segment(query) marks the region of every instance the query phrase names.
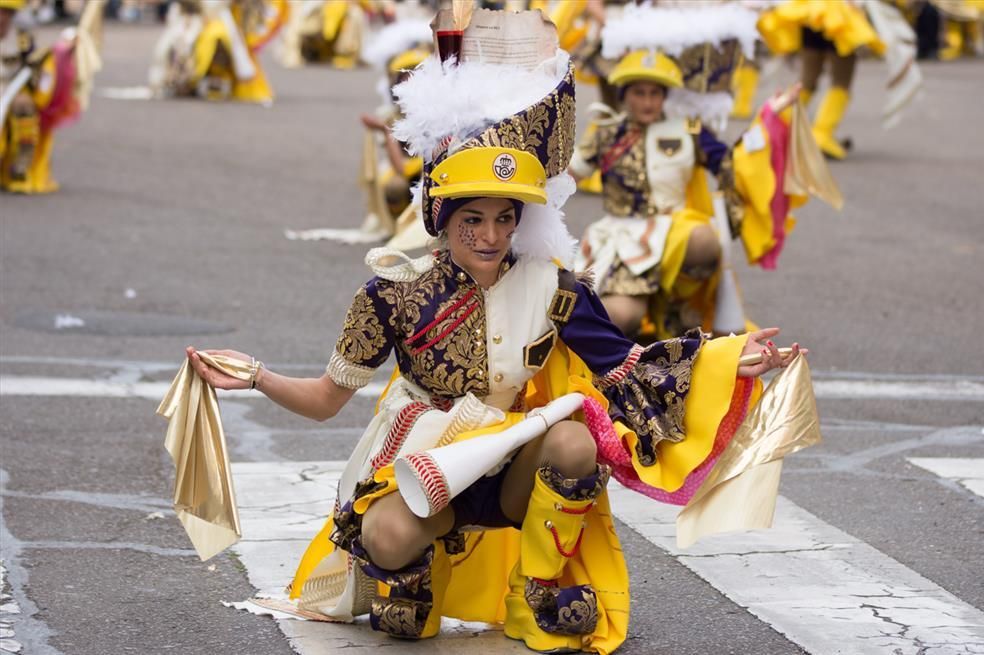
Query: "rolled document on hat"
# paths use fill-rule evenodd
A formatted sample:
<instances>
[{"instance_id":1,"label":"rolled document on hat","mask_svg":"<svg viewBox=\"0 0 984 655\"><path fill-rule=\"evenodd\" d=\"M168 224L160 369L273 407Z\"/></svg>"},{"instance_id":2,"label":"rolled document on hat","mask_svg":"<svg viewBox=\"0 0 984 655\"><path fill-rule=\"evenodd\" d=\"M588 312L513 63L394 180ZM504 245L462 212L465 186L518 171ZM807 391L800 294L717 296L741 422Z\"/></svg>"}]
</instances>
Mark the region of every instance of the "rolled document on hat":
<instances>
[{"instance_id":1,"label":"rolled document on hat","mask_svg":"<svg viewBox=\"0 0 984 655\"><path fill-rule=\"evenodd\" d=\"M527 418L499 433L478 437L441 447L402 456L395 461L394 470L399 490L408 506L415 515L424 518L435 515L447 506L453 498L479 479L511 452L546 432L549 428L582 408L585 397L579 393L572 393L560 397L546 405L528 413Z\"/></svg>"},{"instance_id":2,"label":"rolled document on hat","mask_svg":"<svg viewBox=\"0 0 984 655\"><path fill-rule=\"evenodd\" d=\"M758 364L762 362L762 353L754 353L742 356L739 360L739 366L748 366ZM792 352L792 348L779 348L778 351L782 356L787 356Z\"/></svg>"}]
</instances>

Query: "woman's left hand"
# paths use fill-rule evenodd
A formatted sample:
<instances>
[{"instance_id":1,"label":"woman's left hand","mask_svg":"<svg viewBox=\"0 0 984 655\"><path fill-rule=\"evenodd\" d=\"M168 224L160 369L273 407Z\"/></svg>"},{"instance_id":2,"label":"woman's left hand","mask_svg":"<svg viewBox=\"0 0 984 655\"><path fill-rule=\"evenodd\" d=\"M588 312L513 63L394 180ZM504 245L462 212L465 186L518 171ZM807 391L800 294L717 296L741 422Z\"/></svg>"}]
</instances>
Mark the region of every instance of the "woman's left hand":
<instances>
[{"instance_id":1,"label":"woman's left hand","mask_svg":"<svg viewBox=\"0 0 984 655\"><path fill-rule=\"evenodd\" d=\"M773 112L777 114L782 112L788 107L793 105L799 98L802 87L801 83L797 82L784 92L780 91L770 98L769 103Z\"/></svg>"},{"instance_id":2,"label":"woman's left hand","mask_svg":"<svg viewBox=\"0 0 984 655\"><path fill-rule=\"evenodd\" d=\"M784 356L779 351L772 339L781 332L779 328L767 328L749 334L745 347L742 352L742 356L761 353L762 359L760 363L738 367L737 376L742 377L757 377L773 369L787 367L799 353L806 355L809 351L805 349L801 349L798 343L794 343L789 354Z\"/></svg>"}]
</instances>

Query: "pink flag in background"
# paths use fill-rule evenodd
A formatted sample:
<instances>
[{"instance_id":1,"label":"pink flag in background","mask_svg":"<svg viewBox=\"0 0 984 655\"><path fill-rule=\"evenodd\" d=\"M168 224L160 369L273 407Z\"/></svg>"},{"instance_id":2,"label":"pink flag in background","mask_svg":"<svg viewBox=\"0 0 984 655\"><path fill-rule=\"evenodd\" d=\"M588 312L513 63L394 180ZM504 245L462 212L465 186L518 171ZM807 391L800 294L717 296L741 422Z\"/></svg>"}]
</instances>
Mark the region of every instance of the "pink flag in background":
<instances>
[{"instance_id":1,"label":"pink flag in background","mask_svg":"<svg viewBox=\"0 0 984 655\"><path fill-rule=\"evenodd\" d=\"M773 235L775 242L774 247L762 256L759 262L763 269L774 270L777 266L777 262L779 254L783 248L786 235L785 228L786 219L789 209L789 199L784 190L785 174L789 143L789 128L771 108L767 103L762 110L761 117L771 144L771 165L776 182L776 187L770 206L773 222Z\"/></svg>"}]
</instances>

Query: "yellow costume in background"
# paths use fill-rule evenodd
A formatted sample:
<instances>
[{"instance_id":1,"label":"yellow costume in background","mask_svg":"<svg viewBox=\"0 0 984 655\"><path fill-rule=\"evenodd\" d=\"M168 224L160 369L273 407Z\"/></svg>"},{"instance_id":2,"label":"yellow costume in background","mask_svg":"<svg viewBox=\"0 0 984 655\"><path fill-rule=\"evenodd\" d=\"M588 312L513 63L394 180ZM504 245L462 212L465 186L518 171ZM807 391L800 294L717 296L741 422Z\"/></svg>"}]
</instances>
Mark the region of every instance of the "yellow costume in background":
<instances>
[{"instance_id":1,"label":"yellow costume in background","mask_svg":"<svg viewBox=\"0 0 984 655\"><path fill-rule=\"evenodd\" d=\"M939 10L944 22L944 46L939 53L939 58L944 61L950 61L965 56L979 56L984 54L984 0L931 0L933 5Z\"/></svg>"},{"instance_id":2,"label":"yellow costume in background","mask_svg":"<svg viewBox=\"0 0 984 655\"><path fill-rule=\"evenodd\" d=\"M226 99L263 104L272 103L274 95L259 62L258 53L276 34L287 17L290 6L287 0L182 0L173 5L168 15L167 28L158 43L150 76L151 85L158 93L171 96L195 96L216 100Z\"/></svg>"},{"instance_id":3,"label":"yellow costume in background","mask_svg":"<svg viewBox=\"0 0 984 655\"><path fill-rule=\"evenodd\" d=\"M349 244L372 243L389 240L388 246L400 250L412 250L424 247L430 241L419 219L419 203L412 203L412 186L419 178L423 168L422 157L408 155L403 144L394 141L391 131L393 123L401 117L392 97L392 88L406 78L410 72L429 56L432 38L428 20L405 19L391 24L379 31L362 52L362 59L384 73L376 88L385 92L384 101L371 117L363 117L371 123L365 127L358 181L366 195L367 214L360 227L352 229L330 227L286 232L290 240L331 240Z\"/></svg>"},{"instance_id":4,"label":"yellow costume in background","mask_svg":"<svg viewBox=\"0 0 984 655\"><path fill-rule=\"evenodd\" d=\"M39 51L31 33L24 30L5 35L0 52L0 81L2 85L2 101L0 105L0 190L29 194L54 192L59 188L50 171L54 132L60 126L76 119L87 106L93 77L102 65L99 54L103 1L94 0L88 3L75 30L66 30L52 47ZM0 0L0 11L16 11L25 4L17 0Z\"/></svg>"},{"instance_id":5,"label":"yellow costume in background","mask_svg":"<svg viewBox=\"0 0 984 655\"><path fill-rule=\"evenodd\" d=\"M802 29L806 28L819 33L834 44L837 53L844 57L866 46L878 55L883 53L884 47L861 8L848 2L821 0L787 0L775 8L762 14L758 24L763 40L772 52L781 55L793 54L803 47Z\"/></svg>"},{"instance_id":6,"label":"yellow costume in background","mask_svg":"<svg viewBox=\"0 0 984 655\"><path fill-rule=\"evenodd\" d=\"M814 136L822 151L832 159L845 159L848 149L836 138L835 134L850 101L850 86L853 79L856 54L863 47L882 57L886 47L868 20L863 9L849 2L821 0L787 0L774 9L764 12L759 19L758 28L766 45L776 54L785 55L800 52L803 60L803 101L808 104L817 87L817 80L822 70L824 52L830 50L835 55L831 64L833 84L821 102L814 121Z\"/></svg>"},{"instance_id":7,"label":"yellow costume in background","mask_svg":"<svg viewBox=\"0 0 984 655\"><path fill-rule=\"evenodd\" d=\"M682 271L689 240L696 227L711 225L715 210L707 178L709 168L715 172L726 197L735 236L741 236L751 264L777 245L772 234L742 227L742 216L755 213L744 193L750 186L770 200L776 186L768 152L768 133L754 127L762 142L754 144L767 155L747 158L743 142L729 150L696 120L664 119L641 129L623 114L589 131L577 149L570 169L583 178L597 171L601 173L606 216L589 227L583 237L578 269L594 269L598 294L650 297L650 310L644 331L657 339L671 338L696 325L710 331L714 325L719 271L705 271L698 276ZM620 89L638 80L652 81L670 88L682 87L682 72L670 58L639 51L622 58L609 80Z\"/></svg>"},{"instance_id":8,"label":"yellow costume in background","mask_svg":"<svg viewBox=\"0 0 984 655\"><path fill-rule=\"evenodd\" d=\"M294 4L289 22L285 28L279 56L282 65L291 68L301 67L306 63L329 63L336 68L349 69L358 64L359 56L368 27L366 13L374 10L379 3L368 0L303 0Z\"/></svg>"}]
</instances>

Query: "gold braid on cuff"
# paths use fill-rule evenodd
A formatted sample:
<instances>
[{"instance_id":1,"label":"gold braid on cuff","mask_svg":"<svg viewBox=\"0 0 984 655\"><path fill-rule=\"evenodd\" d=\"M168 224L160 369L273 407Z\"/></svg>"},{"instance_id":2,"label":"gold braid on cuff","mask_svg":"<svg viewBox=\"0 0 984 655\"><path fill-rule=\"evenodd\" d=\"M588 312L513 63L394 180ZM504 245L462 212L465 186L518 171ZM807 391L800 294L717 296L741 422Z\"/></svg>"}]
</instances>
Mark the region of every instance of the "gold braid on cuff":
<instances>
[{"instance_id":1,"label":"gold braid on cuff","mask_svg":"<svg viewBox=\"0 0 984 655\"><path fill-rule=\"evenodd\" d=\"M350 389L357 389L366 386L372 379L375 369L355 364L348 361L337 351L334 351L326 368L326 372L333 381L340 386Z\"/></svg>"}]
</instances>

